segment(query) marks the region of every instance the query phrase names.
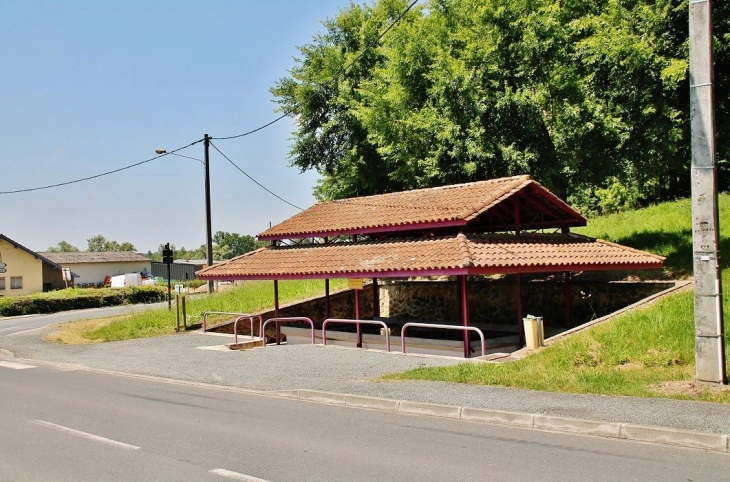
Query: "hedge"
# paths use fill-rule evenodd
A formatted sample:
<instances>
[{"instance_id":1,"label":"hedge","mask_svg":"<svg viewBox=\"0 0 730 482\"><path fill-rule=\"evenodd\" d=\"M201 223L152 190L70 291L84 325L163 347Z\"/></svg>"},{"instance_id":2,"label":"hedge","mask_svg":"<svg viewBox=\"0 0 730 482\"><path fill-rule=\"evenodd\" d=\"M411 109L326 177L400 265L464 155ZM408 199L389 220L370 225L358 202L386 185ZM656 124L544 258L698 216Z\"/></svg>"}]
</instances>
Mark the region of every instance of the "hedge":
<instances>
[{"instance_id":1,"label":"hedge","mask_svg":"<svg viewBox=\"0 0 730 482\"><path fill-rule=\"evenodd\" d=\"M0 298L0 317L36 314L42 314L73 310L133 304L161 302L166 300L167 291L165 287L147 286L114 289L110 288L96 289L79 289L73 288L43 293L38 293L28 296Z\"/></svg>"}]
</instances>

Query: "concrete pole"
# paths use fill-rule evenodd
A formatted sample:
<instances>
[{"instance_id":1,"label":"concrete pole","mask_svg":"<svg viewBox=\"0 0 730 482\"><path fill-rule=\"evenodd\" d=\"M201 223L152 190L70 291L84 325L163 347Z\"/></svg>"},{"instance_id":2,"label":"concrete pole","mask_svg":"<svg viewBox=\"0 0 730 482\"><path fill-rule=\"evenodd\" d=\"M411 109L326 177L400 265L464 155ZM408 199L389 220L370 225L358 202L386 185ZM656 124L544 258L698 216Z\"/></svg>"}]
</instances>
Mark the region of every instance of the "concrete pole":
<instances>
[{"instance_id":1,"label":"concrete pole","mask_svg":"<svg viewBox=\"0 0 730 482\"><path fill-rule=\"evenodd\" d=\"M207 264L209 267L213 265L212 228L211 219L211 201L210 192L209 151L210 138L208 134L204 134L204 163L205 185L205 198L206 220L206 254ZM214 290L214 282L210 279L207 284L207 291L210 295Z\"/></svg>"},{"instance_id":2,"label":"concrete pole","mask_svg":"<svg viewBox=\"0 0 730 482\"><path fill-rule=\"evenodd\" d=\"M712 28L712 5L710 0L690 0L689 7L691 153L692 160L691 179L693 246L693 259L695 283L695 295L694 299L696 376L697 382L722 384L727 383L724 348L724 337L719 250L719 224L717 202L715 148Z\"/></svg>"}]
</instances>

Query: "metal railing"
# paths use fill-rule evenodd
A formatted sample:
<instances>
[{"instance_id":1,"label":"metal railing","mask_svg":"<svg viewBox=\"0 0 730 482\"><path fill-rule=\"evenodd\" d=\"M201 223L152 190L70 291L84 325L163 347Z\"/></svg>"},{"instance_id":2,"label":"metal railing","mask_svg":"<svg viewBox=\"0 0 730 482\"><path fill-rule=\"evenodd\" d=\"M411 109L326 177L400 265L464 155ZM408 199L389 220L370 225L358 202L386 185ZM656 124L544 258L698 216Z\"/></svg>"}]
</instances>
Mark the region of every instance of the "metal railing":
<instances>
[{"instance_id":1,"label":"metal railing","mask_svg":"<svg viewBox=\"0 0 730 482\"><path fill-rule=\"evenodd\" d=\"M203 332L205 333L207 329L207 319L209 315L231 315L240 317L244 317L253 316L245 313L229 312L223 312L207 311L203 313Z\"/></svg>"},{"instance_id":2,"label":"metal railing","mask_svg":"<svg viewBox=\"0 0 730 482\"><path fill-rule=\"evenodd\" d=\"M384 333L385 333L387 350L389 352L391 351L389 331L386 323L376 320L362 320L340 319L328 319L323 322L322 326L322 330L323 344L327 345L326 326L329 322L334 323L359 324L368 324L379 325L385 328Z\"/></svg>"},{"instance_id":3,"label":"metal railing","mask_svg":"<svg viewBox=\"0 0 730 482\"><path fill-rule=\"evenodd\" d=\"M234 323L234 343L237 343L238 330L237 329L238 322L245 319L249 319L250 323L250 336L253 337L254 335L254 319L258 317L259 323L259 336L263 339L263 319L261 315L250 315L246 314L237 318Z\"/></svg>"},{"instance_id":4,"label":"metal railing","mask_svg":"<svg viewBox=\"0 0 730 482\"><path fill-rule=\"evenodd\" d=\"M407 328L413 326L418 327L431 328L448 329L464 331L474 331L479 334L481 341L481 348L482 356L485 356L486 350L485 338L483 332L478 328L471 326L448 325L424 323L410 322L404 324L401 330L401 348L403 353L406 353L405 333Z\"/></svg>"},{"instance_id":5,"label":"metal railing","mask_svg":"<svg viewBox=\"0 0 730 482\"><path fill-rule=\"evenodd\" d=\"M271 318L265 321L263 324L261 332L263 340L263 344L264 348L267 344L266 341L265 330L266 326L271 322L276 322L276 342L278 346L280 343L280 332L279 327L282 322L286 323L288 322L305 321L309 323L311 327L311 340L312 344L315 344L315 331L314 322L310 319L306 317L283 317L279 318Z\"/></svg>"}]
</instances>

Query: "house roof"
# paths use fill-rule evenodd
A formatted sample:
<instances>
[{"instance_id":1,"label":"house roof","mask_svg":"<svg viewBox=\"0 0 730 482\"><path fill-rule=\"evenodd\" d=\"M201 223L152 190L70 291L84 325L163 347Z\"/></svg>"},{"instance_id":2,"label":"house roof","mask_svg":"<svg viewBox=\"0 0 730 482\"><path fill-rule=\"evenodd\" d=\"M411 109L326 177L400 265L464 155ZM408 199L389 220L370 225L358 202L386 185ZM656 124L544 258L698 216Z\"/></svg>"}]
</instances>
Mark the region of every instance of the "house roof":
<instances>
[{"instance_id":1,"label":"house roof","mask_svg":"<svg viewBox=\"0 0 730 482\"><path fill-rule=\"evenodd\" d=\"M109 263L118 262L150 262L151 259L139 253L128 251L123 251L119 252L43 252L41 254L54 262L61 265L68 264Z\"/></svg>"},{"instance_id":2,"label":"house roof","mask_svg":"<svg viewBox=\"0 0 730 482\"><path fill-rule=\"evenodd\" d=\"M363 243L339 243L285 247L266 247L197 272L200 279L286 279L309 278L425 276L434 275L471 275L501 273L608 270L662 268L664 257L605 241L574 234L468 235L460 234L432 238L383 240Z\"/></svg>"},{"instance_id":3,"label":"house roof","mask_svg":"<svg viewBox=\"0 0 730 482\"><path fill-rule=\"evenodd\" d=\"M48 264L52 267L59 270L62 268L58 264L43 255L44 253L35 252L15 241L0 233L0 239L4 240L16 248L21 249L36 258Z\"/></svg>"},{"instance_id":4,"label":"house roof","mask_svg":"<svg viewBox=\"0 0 730 482\"><path fill-rule=\"evenodd\" d=\"M459 227L466 231L483 232L512 231L518 225L520 230L533 229L560 228L586 225L585 218L530 177L524 175L477 182L339 200L317 204L259 234L258 240L271 240L381 233L404 233L427 230L431 232Z\"/></svg>"}]
</instances>

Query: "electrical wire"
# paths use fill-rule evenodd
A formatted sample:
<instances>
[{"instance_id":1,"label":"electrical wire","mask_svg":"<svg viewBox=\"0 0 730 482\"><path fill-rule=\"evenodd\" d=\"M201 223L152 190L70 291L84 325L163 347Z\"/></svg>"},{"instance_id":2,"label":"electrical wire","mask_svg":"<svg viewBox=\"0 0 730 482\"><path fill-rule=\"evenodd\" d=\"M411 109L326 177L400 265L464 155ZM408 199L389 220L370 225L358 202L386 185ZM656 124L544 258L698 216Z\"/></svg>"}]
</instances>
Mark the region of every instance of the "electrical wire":
<instances>
[{"instance_id":1,"label":"electrical wire","mask_svg":"<svg viewBox=\"0 0 730 482\"><path fill-rule=\"evenodd\" d=\"M187 145L159 155L127 166L95 175L82 178L70 181L32 188L22 189L10 191L0 191L0 195L7 194L12 194L42 190L69 185L81 182L98 178L123 171L135 167L139 166L169 155L180 155L174 153L183 150L203 141L202 138Z\"/></svg>"},{"instance_id":2,"label":"electrical wire","mask_svg":"<svg viewBox=\"0 0 730 482\"><path fill-rule=\"evenodd\" d=\"M320 88L326 87L335 82L338 78L349 70L365 53L382 39L420 0L413 0L405 10L379 34L377 38L369 43L362 49L358 55L338 71L334 76L324 83L320 84ZM291 115L295 109L284 110L284 114L264 125L244 133L226 137L210 137L210 139L221 140L229 140L244 137L264 129Z\"/></svg>"},{"instance_id":3,"label":"electrical wire","mask_svg":"<svg viewBox=\"0 0 730 482\"><path fill-rule=\"evenodd\" d=\"M304 209L286 200L280 196L276 194L264 186L259 182L243 170L235 163L223 153L211 142L208 144L213 147L217 151L230 163L237 169L252 181L260 187L275 197L289 205L303 211Z\"/></svg>"}]
</instances>

